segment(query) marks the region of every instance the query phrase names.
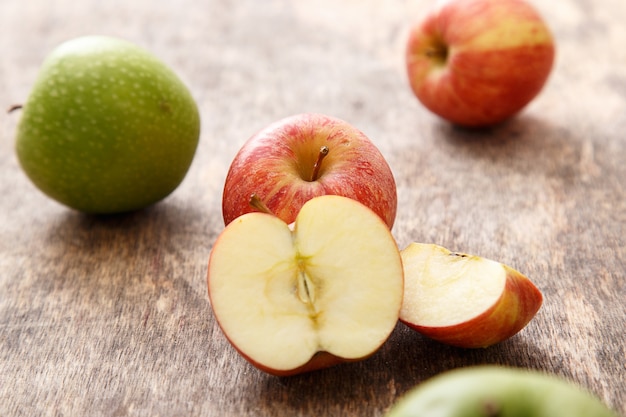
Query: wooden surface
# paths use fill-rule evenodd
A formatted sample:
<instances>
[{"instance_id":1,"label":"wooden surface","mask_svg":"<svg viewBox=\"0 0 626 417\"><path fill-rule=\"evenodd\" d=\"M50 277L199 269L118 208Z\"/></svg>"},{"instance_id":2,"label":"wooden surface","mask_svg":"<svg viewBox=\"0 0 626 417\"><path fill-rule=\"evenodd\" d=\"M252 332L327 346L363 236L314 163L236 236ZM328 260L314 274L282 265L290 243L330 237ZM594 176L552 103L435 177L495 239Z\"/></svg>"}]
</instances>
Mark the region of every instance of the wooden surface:
<instances>
[{"instance_id":1,"label":"wooden surface","mask_svg":"<svg viewBox=\"0 0 626 417\"><path fill-rule=\"evenodd\" d=\"M473 364L495 363L543 370L568 378L592 391L621 414L626 414L626 332L624 300L626 293L626 4L622 0L535 2L556 36L558 47L556 66L545 90L521 115L502 125L477 133L454 128L428 113L410 93L403 69L403 49L408 27L431 2L425 0L271 1L123 0L97 1L1 0L0 5L0 106L24 102L46 53L66 39L91 33L121 36L146 47L174 68L191 89L202 114L202 134L197 156L182 186L162 203L138 213L102 218L80 215L48 199L31 185L19 168L12 145L19 112L0 116L0 416L381 416L400 395L422 381L445 370ZM461 350L434 343L399 325L383 348L368 360L291 378L275 378L250 367L228 344L212 317L206 289L206 265L212 244L222 227L220 206L223 181L233 155L251 134L277 119L308 110L343 118L366 133L387 157L398 183L399 207L394 233L401 248L411 241L429 242L503 261L527 274L545 294L545 304L527 328L506 342L485 350Z\"/></svg>"}]
</instances>

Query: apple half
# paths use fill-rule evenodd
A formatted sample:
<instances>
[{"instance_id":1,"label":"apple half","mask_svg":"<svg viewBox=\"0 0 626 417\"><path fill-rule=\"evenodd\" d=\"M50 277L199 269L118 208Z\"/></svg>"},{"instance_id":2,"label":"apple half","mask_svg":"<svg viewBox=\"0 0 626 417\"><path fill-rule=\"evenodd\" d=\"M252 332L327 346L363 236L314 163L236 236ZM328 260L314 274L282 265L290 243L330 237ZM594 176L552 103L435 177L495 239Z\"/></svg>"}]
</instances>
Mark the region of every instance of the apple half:
<instances>
[{"instance_id":1,"label":"apple half","mask_svg":"<svg viewBox=\"0 0 626 417\"><path fill-rule=\"evenodd\" d=\"M207 278L209 296L214 315L226 337L242 356L261 370L276 375L285 376L326 367L343 362L363 359L374 353L387 339L397 324L403 296L403 269L399 249L386 223L374 212L359 202L343 196L327 195L313 198L304 204L292 226L272 214L257 212L247 213L230 222L217 239L210 254Z\"/></svg>"},{"instance_id":2,"label":"apple half","mask_svg":"<svg viewBox=\"0 0 626 417\"><path fill-rule=\"evenodd\" d=\"M504 264L484 258L455 252L434 244L412 243L401 251L405 278L404 300L400 315L400 320L423 335L443 343L464 348L487 347L505 340L517 333L535 316L543 301L542 293L526 276Z\"/></svg>"}]
</instances>

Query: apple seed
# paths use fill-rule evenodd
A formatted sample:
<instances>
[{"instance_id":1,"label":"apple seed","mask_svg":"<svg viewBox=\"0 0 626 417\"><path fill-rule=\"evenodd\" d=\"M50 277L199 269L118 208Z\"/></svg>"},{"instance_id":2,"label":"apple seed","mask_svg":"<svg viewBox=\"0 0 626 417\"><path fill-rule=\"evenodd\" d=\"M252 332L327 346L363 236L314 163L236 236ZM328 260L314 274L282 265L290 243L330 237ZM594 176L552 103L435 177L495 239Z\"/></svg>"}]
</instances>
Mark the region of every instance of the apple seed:
<instances>
[{"instance_id":1,"label":"apple seed","mask_svg":"<svg viewBox=\"0 0 626 417\"><path fill-rule=\"evenodd\" d=\"M299 266L298 293L298 298L304 303L308 305L313 308L316 296L314 288L315 288L314 284L311 279L305 271L302 265Z\"/></svg>"}]
</instances>

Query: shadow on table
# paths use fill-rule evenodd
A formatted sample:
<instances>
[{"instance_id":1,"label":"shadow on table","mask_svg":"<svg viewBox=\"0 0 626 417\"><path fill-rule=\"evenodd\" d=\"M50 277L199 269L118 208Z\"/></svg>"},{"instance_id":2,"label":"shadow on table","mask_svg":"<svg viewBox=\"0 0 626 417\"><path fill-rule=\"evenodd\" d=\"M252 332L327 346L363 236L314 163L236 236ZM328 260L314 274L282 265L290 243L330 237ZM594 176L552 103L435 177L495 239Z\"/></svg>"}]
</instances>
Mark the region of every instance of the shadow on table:
<instances>
[{"instance_id":1,"label":"shadow on table","mask_svg":"<svg viewBox=\"0 0 626 417\"><path fill-rule=\"evenodd\" d=\"M548 119L522 114L501 124L481 130L464 129L447 124L440 124L439 132L448 145L472 158L483 161L488 164L502 166L514 172L558 178L567 181L575 180L579 174L580 162L585 140L579 132L575 132L565 127L556 125Z\"/></svg>"},{"instance_id":2,"label":"shadow on table","mask_svg":"<svg viewBox=\"0 0 626 417\"><path fill-rule=\"evenodd\" d=\"M588 139L582 136L583 132L574 132L566 126L559 126L546 119L526 114L520 115L497 125L485 128L465 128L456 126L441 120L431 130L432 138L416 138L415 145L399 148L397 154L392 155L397 169L405 179L419 178L425 167L431 166L433 170L439 174L444 174L444 168L457 178L460 173L489 175L485 170L493 175L496 168L501 174L510 173L520 174L528 177L530 182L534 178L556 178L568 184L585 174L584 157L585 147L591 146Z\"/></svg>"},{"instance_id":3,"label":"shadow on table","mask_svg":"<svg viewBox=\"0 0 626 417\"><path fill-rule=\"evenodd\" d=\"M149 295L156 289L163 287L171 287L173 281L205 273L204 257L200 265L195 253L206 254L207 261L215 230L211 230L206 217L199 209L164 202L136 212L113 215L89 215L69 210L40 234L43 244L39 244L32 255L41 258L44 266L36 273L45 275L51 290L65 288L75 292L81 290L84 297L97 297L101 299L123 300L129 290L142 291Z\"/></svg>"},{"instance_id":4,"label":"shadow on table","mask_svg":"<svg viewBox=\"0 0 626 417\"><path fill-rule=\"evenodd\" d=\"M397 401L398 397L425 380L445 371L461 367L488 364L495 364L514 367L536 368L538 363L547 362L546 353L541 351L521 337L514 337L504 342L486 349L462 349L449 346L424 338L416 332L399 323L390 338L377 353L370 358L359 362L347 363L326 369L292 377L279 378L268 375L258 398L251 396L246 400L263 402L261 409L283 410L279 415L285 415L285 409L303 412L303 405L308 406L307 415L350 415L362 408L362 404L370 404L374 407L387 407ZM385 410L379 409L379 413Z\"/></svg>"}]
</instances>

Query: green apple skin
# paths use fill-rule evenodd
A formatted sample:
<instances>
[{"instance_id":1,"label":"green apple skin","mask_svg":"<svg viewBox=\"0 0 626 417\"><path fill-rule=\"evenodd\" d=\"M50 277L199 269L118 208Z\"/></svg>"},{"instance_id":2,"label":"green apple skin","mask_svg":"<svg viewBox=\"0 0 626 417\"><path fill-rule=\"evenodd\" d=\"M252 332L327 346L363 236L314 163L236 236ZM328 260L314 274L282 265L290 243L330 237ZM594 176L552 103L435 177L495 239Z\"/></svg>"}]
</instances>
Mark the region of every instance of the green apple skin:
<instances>
[{"instance_id":1,"label":"green apple skin","mask_svg":"<svg viewBox=\"0 0 626 417\"><path fill-rule=\"evenodd\" d=\"M29 97L24 105L17 129L16 152L20 165L34 184L48 196L67 206L83 212L100 214L133 211L160 201L176 189L185 177L193 159L199 139L200 119L197 105L187 88L171 69L147 51L125 40L99 36L87 36L70 40L58 46L44 61Z\"/></svg>"},{"instance_id":2,"label":"green apple skin","mask_svg":"<svg viewBox=\"0 0 626 417\"><path fill-rule=\"evenodd\" d=\"M404 396L389 410L385 417L554 417L558 416L577 417L618 417L598 399L571 382L537 371L491 365L484 365L445 372L419 385Z\"/></svg>"}]
</instances>

